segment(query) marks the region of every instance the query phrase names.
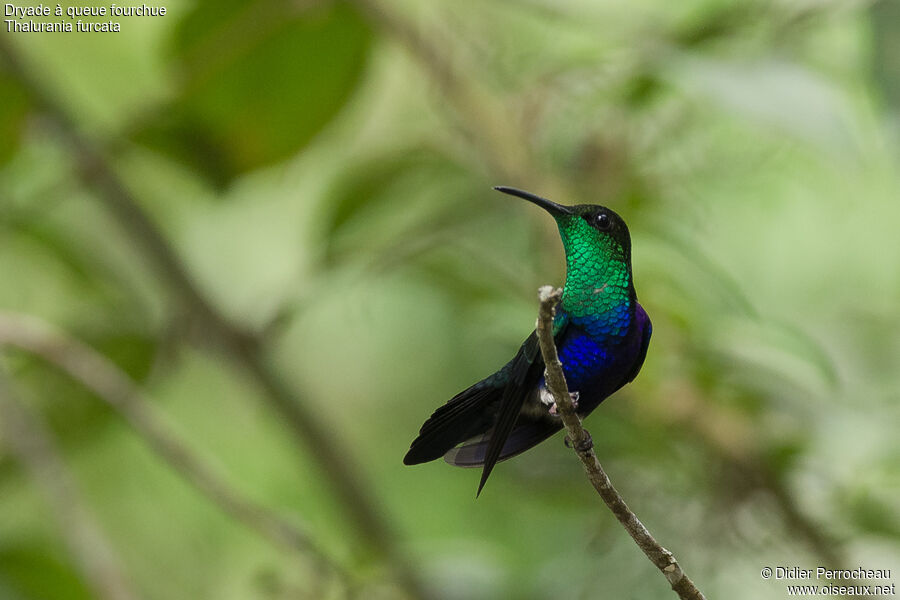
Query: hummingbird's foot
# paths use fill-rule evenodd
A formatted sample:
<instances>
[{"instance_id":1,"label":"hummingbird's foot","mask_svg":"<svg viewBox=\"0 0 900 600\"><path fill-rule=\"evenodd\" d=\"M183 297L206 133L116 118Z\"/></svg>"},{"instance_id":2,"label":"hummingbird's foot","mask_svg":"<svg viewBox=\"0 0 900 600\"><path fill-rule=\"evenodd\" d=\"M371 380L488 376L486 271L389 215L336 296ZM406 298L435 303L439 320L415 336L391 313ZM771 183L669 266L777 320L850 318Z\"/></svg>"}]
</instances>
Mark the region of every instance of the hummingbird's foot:
<instances>
[{"instance_id":1,"label":"hummingbird's foot","mask_svg":"<svg viewBox=\"0 0 900 600\"><path fill-rule=\"evenodd\" d=\"M580 453L586 452L592 448L593 448L593 441L591 436L589 432L585 429L584 431L585 437L579 444L574 444L571 440L568 435L565 436L564 441L565 446L569 448L573 447Z\"/></svg>"},{"instance_id":2,"label":"hummingbird's foot","mask_svg":"<svg viewBox=\"0 0 900 600\"><path fill-rule=\"evenodd\" d=\"M544 387L541 391L541 399L543 403L547 405L549 414L553 416L558 416L558 407L551 393ZM578 391L569 393L574 408L578 409L578 402L580 395Z\"/></svg>"}]
</instances>

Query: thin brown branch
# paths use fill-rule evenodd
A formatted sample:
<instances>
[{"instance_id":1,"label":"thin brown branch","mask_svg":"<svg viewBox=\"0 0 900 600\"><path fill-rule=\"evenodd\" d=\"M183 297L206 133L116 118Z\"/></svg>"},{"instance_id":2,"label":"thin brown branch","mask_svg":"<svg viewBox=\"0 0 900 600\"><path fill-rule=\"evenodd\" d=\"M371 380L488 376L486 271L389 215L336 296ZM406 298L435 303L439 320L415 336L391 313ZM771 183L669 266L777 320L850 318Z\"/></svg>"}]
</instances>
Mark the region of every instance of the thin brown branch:
<instances>
[{"instance_id":1,"label":"thin brown branch","mask_svg":"<svg viewBox=\"0 0 900 600\"><path fill-rule=\"evenodd\" d=\"M553 321L556 306L560 300L563 291L545 285L539 291L540 308L537 328L541 350L546 366L546 381L548 390L552 393L568 436L578 456L591 483L606 504L642 551L661 572L674 590L682 600L704 600L704 596L684 572L671 552L662 547L627 505L613 485L597 459L590 436L583 427L572 402L553 338Z\"/></svg>"},{"instance_id":2,"label":"thin brown branch","mask_svg":"<svg viewBox=\"0 0 900 600\"><path fill-rule=\"evenodd\" d=\"M263 393L261 397L282 419L299 444L319 463L320 471L346 509L350 520L362 538L390 568L399 583L411 598L425 598L429 596L397 544L395 532L373 499L374 492L351 457L350 445L340 441L340 432L325 426L301 400L300 395L273 365L264 338L228 318L202 293L175 250L129 189L100 147L81 130L65 109L44 87L22 63L12 43L0 36L0 52L11 74L56 127L61 140L76 163L77 174L85 186L94 191L96 198L132 237L136 245L179 302L185 306L207 335L207 341L253 380Z\"/></svg>"},{"instance_id":3,"label":"thin brown branch","mask_svg":"<svg viewBox=\"0 0 900 600\"><path fill-rule=\"evenodd\" d=\"M32 316L0 311L0 346L13 346L40 357L89 389L121 415L154 452L187 482L227 514L279 548L312 556L319 567L349 579L349 575L310 540L309 534L270 509L255 502L233 487L181 439L165 421L139 387L113 363L88 346Z\"/></svg>"},{"instance_id":4,"label":"thin brown branch","mask_svg":"<svg viewBox=\"0 0 900 600\"><path fill-rule=\"evenodd\" d=\"M82 498L77 485L59 454L50 434L40 419L17 398L5 373L0 370L0 431L10 450L18 459L35 484L44 494L73 560L96 597L105 600L133 600L139 597L132 589L121 569L114 550Z\"/></svg>"}]
</instances>

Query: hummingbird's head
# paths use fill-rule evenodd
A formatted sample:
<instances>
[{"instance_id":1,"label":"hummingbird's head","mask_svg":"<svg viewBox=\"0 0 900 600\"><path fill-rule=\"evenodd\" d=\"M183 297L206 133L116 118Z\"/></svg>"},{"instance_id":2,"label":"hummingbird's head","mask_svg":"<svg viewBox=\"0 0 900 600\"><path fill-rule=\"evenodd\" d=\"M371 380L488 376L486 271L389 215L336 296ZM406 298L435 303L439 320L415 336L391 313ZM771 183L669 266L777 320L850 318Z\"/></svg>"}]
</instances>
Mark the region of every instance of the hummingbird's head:
<instances>
[{"instance_id":1,"label":"hummingbird's head","mask_svg":"<svg viewBox=\"0 0 900 600\"><path fill-rule=\"evenodd\" d=\"M581 261L613 261L622 262L630 267L631 257L631 244L629 231L623 219L611 209L598 205L585 204L572 206L561 205L536 195L512 187L496 186L495 190L522 198L545 209L556 220L568 260L577 259Z\"/></svg>"}]
</instances>

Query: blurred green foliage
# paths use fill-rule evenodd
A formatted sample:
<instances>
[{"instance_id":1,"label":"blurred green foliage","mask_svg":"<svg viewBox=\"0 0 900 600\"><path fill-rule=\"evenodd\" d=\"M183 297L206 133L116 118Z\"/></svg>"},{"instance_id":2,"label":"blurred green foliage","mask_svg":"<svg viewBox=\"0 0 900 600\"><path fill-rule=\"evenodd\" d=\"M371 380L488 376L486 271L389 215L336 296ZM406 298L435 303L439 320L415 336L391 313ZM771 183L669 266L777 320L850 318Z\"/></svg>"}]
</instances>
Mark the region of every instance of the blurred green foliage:
<instances>
[{"instance_id":1,"label":"blurred green foliage","mask_svg":"<svg viewBox=\"0 0 900 600\"><path fill-rule=\"evenodd\" d=\"M535 322L537 286L563 281L562 253L552 222L538 210L490 191L491 184L517 185L565 202L605 203L624 216L633 234L635 287L655 326L644 372L586 421L602 462L632 507L711 599L783 596L782 584L758 577L763 565L890 568L900 560L900 251L896 231L900 218L900 21L897 2L541 1L174 2L163 18L125 18L120 34L2 34L85 135L106 147L112 165L177 250L201 289L224 313L276 342L278 366L302 392L302 400L337 431L424 580L445 598L668 598L674 596L592 492L574 458L557 438L498 468L480 500L473 501L478 473L436 463L405 469L400 460L420 425L435 407L509 358ZM180 434L251 496L310 528L314 540L361 579L361 597L397 597L386 571L366 557L313 452L300 451L246 376L191 342L206 334L154 274L141 248L102 207L48 117L0 62L0 307L51 321L101 352L142 385ZM336 586L258 538L191 489L100 401L38 358L10 351L3 360L23 397L43 416L139 596L152 599L344 597ZM91 598L39 491L6 447L0 444L0 599Z\"/></svg>"}]
</instances>

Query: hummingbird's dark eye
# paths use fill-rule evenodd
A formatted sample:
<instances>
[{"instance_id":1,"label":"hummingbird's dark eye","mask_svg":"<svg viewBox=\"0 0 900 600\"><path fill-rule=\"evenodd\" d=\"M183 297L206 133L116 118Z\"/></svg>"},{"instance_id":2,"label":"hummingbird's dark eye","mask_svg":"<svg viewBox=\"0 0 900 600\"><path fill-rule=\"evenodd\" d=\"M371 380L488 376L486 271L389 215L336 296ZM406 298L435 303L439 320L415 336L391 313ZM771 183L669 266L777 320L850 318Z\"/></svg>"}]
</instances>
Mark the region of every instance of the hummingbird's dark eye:
<instances>
[{"instance_id":1,"label":"hummingbird's dark eye","mask_svg":"<svg viewBox=\"0 0 900 600\"><path fill-rule=\"evenodd\" d=\"M594 221L597 228L601 230L605 230L609 228L611 224L611 221L608 214L604 212L600 212L595 216Z\"/></svg>"}]
</instances>

